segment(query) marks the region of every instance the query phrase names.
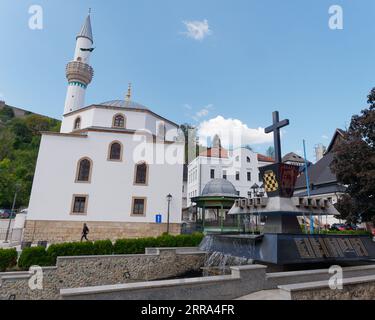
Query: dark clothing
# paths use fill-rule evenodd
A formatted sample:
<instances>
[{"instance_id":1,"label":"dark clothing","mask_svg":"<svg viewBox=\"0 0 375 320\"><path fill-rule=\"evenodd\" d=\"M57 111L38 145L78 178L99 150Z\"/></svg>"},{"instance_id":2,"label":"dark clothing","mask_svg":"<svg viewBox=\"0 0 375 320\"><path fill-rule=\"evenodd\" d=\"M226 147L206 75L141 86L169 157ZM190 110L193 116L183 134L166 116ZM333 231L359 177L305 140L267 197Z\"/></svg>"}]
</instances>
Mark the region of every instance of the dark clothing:
<instances>
[{"instance_id":1,"label":"dark clothing","mask_svg":"<svg viewBox=\"0 0 375 320\"><path fill-rule=\"evenodd\" d=\"M86 241L89 241L87 237L87 235L89 232L89 230L87 226L86 225L83 227L81 241L82 242L84 238Z\"/></svg>"}]
</instances>

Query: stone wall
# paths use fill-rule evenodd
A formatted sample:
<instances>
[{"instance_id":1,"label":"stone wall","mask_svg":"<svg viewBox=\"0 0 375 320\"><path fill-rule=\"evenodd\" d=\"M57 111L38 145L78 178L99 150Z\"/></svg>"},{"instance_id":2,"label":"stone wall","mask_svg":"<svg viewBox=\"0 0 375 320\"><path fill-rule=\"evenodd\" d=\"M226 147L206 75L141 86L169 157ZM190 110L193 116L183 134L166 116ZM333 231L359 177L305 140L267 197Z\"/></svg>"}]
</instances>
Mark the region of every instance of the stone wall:
<instances>
[{"instance_id":1,"label":"stone wall","mask_svg":"<svg viewBox=\"0 0 375 320\"><path fill-rule=\"evenodd\" d=\"M104 240L109 239L113 241L118 239L148 237L156 237L161 235L167 231L167 224L120 222L87 222L90 232L88 236L89 240ZM84 221L80 222L66 221L41 221L27 220L26 223L23 237L24 241L29 241L33 242L42 241L47 241L51 243L72 242L80 240ZM180 224L170 224L170 234L175 235L180 234Z\"/></svg>"},{"instance_id":2,"label":"stone wall","mask_svg":"<svg viewBox=\"0 0 375 320\"><path fill-rule=\"evenodd\" d=\"M265 289L276 289L282 285L298 284L303 283L324 281L328 282L328 280L333 276L330 274L328 269L317 269L315 270L307 270L286 272L268 273L266 277ZM367 276L375 274L375 265L365 265L361 266L342 267L344 278L350 278Z\"/></svg>"},{"instance_id":3,"label":"stone wall","mask_svg":"<svg viewBox=\"0 0 375 320\"><path fill-rule=\"evenodd\" d=\"M205 253L195 250L185 251L180 248L157 249L156 254L135 255L101 256L79 257L58 257L56 267L50 268L43 268L43 290L30 290L28 283L32 274L27 272L11 273L4 273L0 274L0 299L8 299L12 298L24 300L43 299L60 299L59 292L61 288L69 288L91 286L111 285L121 283L132 283L138 281L142 281L155 280L176 277L192 270L200 270L204 262L205 257Z\"/></svg>"},{"instance_id":4,"label":"stone wall","mask_svg":"<svg viewBox=\"0 0 375 320\"><path fill-rule=\"evenodd\" d=\"M231 267L231 275L196 278L180 280L174 280L147 282L82 288L64 289L60 291L61 298L67 300L225 300L234 299L253 292L261 290L264 286L266 266L258 265L243 266Z\"/></svg>"},{"instance_id":5,"label":"stone wall","mask_svg":"<svg viewBox=\"0 0 375 320\"><path fill-rule=\"evenodd\" d=\"M343 280L343 289L330 289L328 281L314 282L304 283L292 285L279 286L280 293L285 299L292 300L375 300L375 275L370 276L351 278L347 278Z\"/></svg>"}]
</instances>

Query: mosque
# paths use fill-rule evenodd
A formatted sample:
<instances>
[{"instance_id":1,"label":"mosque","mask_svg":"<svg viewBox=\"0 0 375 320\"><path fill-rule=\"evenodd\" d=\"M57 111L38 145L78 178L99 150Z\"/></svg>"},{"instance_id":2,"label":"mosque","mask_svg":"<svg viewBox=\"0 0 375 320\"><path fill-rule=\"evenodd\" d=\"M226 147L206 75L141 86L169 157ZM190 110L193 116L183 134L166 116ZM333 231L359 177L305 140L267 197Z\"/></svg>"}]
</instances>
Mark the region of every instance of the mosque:
<instances>
[{"instance_id":1,"label":"mosque","mask_svg":"<svg viewBox=\"0 0 375 320\"><path fill-rule=\"evenodd\" d=\"M43 131L24 234L24 241L47 241L51 243L57 242L76 241L80 239L83 223L87 223L90 230L89 240L127 238L147 236L157 236L169 230L173 235L180 232L181 217L184 150L184 143L178 141L178 125L131 99L131 86L124 100L114 100L85 106L86 91L93 78L94 72L90 62L94 41L91 24L91 18L89 13L76 40L76 46L73 60L67 64L66 71L68 87L60 133L44 132Z\"/></svg>"}]
</instances>

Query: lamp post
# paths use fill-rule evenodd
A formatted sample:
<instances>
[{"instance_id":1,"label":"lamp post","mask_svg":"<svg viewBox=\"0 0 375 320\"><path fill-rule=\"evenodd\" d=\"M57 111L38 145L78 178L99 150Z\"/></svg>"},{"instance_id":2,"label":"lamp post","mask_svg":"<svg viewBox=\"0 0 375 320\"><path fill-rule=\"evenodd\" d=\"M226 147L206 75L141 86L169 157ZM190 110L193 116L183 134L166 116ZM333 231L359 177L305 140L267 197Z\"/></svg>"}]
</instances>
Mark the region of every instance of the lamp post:
<instances>
[{"instance_id":1,"label":"lamp post","mask_svg":"<svg viewBox=\"0 0 375 320\"><path fill-rule=\"evenodd\" d=\"M10 230L11 222L14 211L15 206L17 197L17 195L21 187L19 184L16 184L15 188L15 192L13 202L11 211L9 219L8 227L7 228L6 237L4 243L8 243L9 242L8 239Z\"/></svg>"},{"instance_id":2,"label":"lamp post","mask_svg":"<svg viewBox=\"0 0 375 320\"><path fill-rule=\"evenodd\" d=\"M255 199L258 195L259 187L257 184L254 184L251 188L253 191L253 196Z\"/></svg>"},{"instance_id":3,"label":"lamp post","mask_svg":"<svg viewBox=\"0 0 375 320\"><path fill-rule=\"evenodd\" d=\"M259 191L260 197L264 197L265 193L265 190L264 185L263 183L260 187Z\"/></svg>"},{"instance_id":4,"label":"lamp post","mask_svg":"<svg viewBox=\"0 0 375 320\"><path fill-rule=\"evenodd\" d=\"M170 204L172 199L172 195L170 194L168 194L166 198L167 198L168 205L167 220L167 234L169 234L170 217Z\"/></svg>"}]
</instances>

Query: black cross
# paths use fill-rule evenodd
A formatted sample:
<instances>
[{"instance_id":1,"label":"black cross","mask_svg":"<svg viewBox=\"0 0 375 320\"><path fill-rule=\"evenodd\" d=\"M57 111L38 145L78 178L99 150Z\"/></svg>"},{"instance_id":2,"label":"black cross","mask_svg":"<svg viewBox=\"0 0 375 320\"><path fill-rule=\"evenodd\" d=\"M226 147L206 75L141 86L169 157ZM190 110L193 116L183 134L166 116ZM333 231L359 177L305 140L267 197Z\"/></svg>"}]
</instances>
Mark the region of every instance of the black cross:
<instances>
[{"instance_id":1,"label":"black cross","mask_svg":"<svg viewBox=\"0 0 375 320\"><path fill-rule=\"evenodd\" d=\"M289 125L289 120L285 120L281 121L279 119L279 113L280 112L277 111L273 112L273 125L265 129L265 133L269 133L273 132L274 134L274 144L275 162L277 163L281 163L282 161L281 149L280 134L280 129L284 127Z\"/></svg>"}]
</instances>

